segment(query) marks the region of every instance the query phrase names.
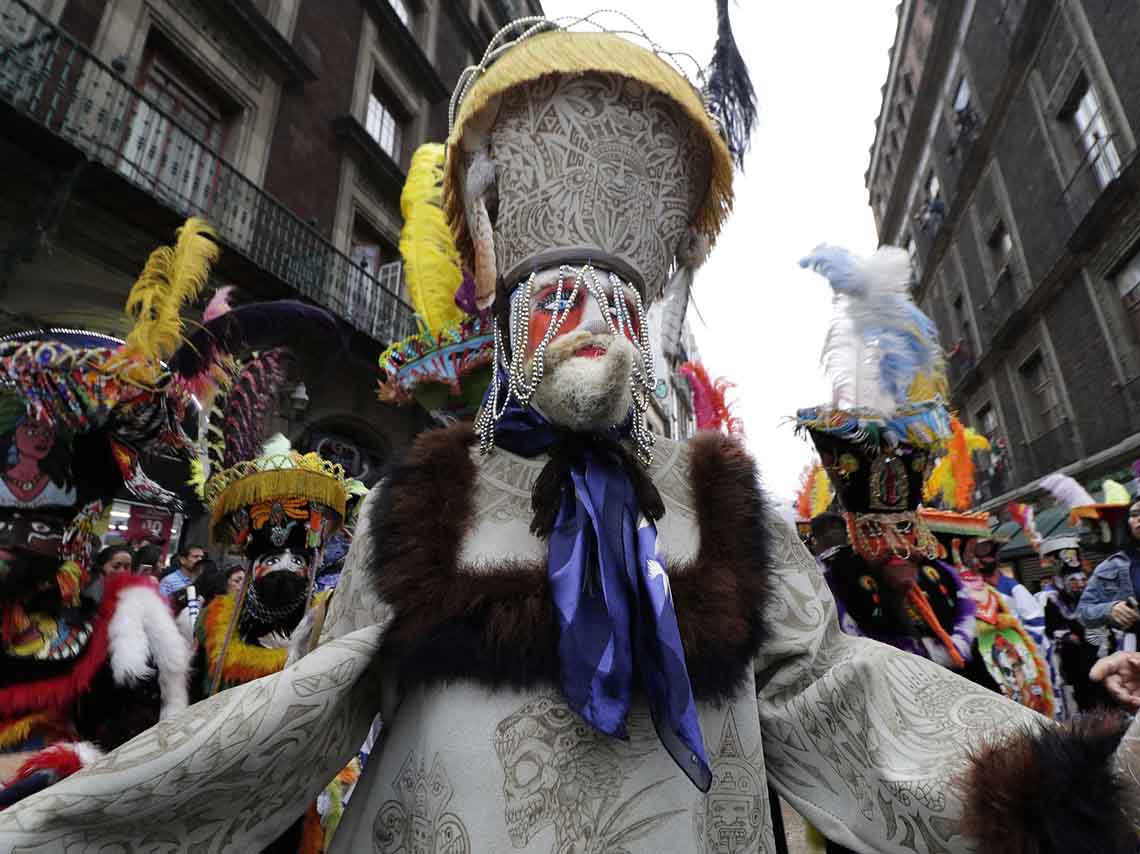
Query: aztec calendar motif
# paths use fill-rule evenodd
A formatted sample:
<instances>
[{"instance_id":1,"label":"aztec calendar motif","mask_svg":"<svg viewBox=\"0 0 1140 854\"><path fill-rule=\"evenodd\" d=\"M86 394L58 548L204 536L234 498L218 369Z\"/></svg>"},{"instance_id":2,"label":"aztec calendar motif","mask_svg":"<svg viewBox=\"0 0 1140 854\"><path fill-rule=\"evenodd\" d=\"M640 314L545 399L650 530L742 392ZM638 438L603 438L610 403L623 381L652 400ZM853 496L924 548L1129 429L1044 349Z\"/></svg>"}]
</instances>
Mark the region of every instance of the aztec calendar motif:
<instances>
[{"instance_id":1,"label":"aztec calendar motif","mask_svg":"<svg viewBox=\"0 0 1140 854\"><path fill-rule=\"evenodd\" d=\"M625 259L644 275L649 295L661 291L675 252L708 183L707 159L696 154L703 144L698 132L669 99L635 82L603 75L587 74L571 78L557 76L507 92L492 135L492 156L499 174L499 205L494 237L499 270L504 272L550 246L589 245Z\"/></svg>"}]
</instances>

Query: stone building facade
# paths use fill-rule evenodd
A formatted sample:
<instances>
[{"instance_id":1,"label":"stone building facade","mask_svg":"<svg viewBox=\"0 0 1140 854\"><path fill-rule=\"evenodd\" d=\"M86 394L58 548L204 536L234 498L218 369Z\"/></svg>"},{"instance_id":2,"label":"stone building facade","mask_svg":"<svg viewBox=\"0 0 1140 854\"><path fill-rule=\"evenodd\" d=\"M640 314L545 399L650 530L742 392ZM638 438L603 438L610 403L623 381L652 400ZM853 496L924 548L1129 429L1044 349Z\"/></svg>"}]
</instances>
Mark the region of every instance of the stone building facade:
<instances>
[{"instance_id":1,"label":"stone building facade","mask_svg":"<svg viewBox=\"0 0 1140 854\"><path fill-rule=\"evenodd\" d=\"M989 509L1036 496L1039 477L1061 469L1094 490L1105 476L1130 481L1129 464L1140 455L1140 194L1135 132L1140 125L1140 7L1103 0L968 0L958 3L906 0L899 5L899 21L866 181L881 242L908 248L915 262L914 294L921 307L937 322L949 360L953 404L962 419L990 437L994 448L980 466L977 503Z\"/></svg>"},{"instance_id":2,"label":"stone building facade","mask_svg":"<svg viewBox=\"0 0 1140 854\"><path fill-rule=\"evenodd\" d=\"M375 397L376 357L389 343L416 331L397 251L400 227L399 196L411 155L420 142L445 138L447 101L462 69L479 58L495 31L516 16L542 13L538 0L0 0L0 335L44 327L71 327L122 337L129 326L122 305L151 248L172 240L174 230L187 215L204 216L216 226L224 249L210 285L236 285L236 300L297 297L326 307L344 321L344 341L319 343L317 356L298 363L277 421L298 446L335 440L343 452L376 465L425 425L422 414L381 405Z\"/></svg>"}]
</instances>

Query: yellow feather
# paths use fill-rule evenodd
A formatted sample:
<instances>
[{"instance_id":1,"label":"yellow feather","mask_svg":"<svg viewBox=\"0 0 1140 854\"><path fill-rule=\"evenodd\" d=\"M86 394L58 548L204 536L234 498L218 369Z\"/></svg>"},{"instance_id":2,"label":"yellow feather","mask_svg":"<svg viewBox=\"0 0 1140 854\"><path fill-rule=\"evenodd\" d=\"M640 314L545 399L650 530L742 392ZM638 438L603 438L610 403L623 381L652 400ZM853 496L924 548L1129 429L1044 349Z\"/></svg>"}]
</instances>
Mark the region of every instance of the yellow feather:
<instances>
[{"instance_id":1,"label":"yellow feather","mask_svg":"<svg viewBox=\"0 0 1140 854\"><path fill-rule=\"evenodd\" d=\"M987 437L970 428L966 428L965 432L968 449L972 452L979 451L989 451L991 444Z\"/></svg>"},{"instance_id":2,"label":"yellow feather","mask_svg":"<svg viewBox=\"0 0 1140 854\"><path fill-rule=\"evenodd\" d=\"M127 338L124 349L125 355L140 361L154 364L170 356L181 343L182 323L180 313L182 306L196 299L207 281L211 265L221 253L214 230L204 219L190 218L178 229L175 247L161 247L152 252L140 276L132 287L126 303L126 312L135 324Z\"/></svg>"},{"instance_id":3,"label":"yellow feather","mask_svg":"<svg viewBox=\"0 0 1140 854\"><path fill-rule=\"evenodd\" d=\"M413 156L400 201L404 223L399 243L410 297L414 307L429 330L435 332L462 319L465 313L455 304L454 296L462 281L459 254L442 210L442 184L444 172L444 145L429 143L419 147Z\"/></svg>"},{"instance_id":4,"label":"yellow feather","mask_svg":"<svg viewBox=\"0 0 1140 854\"><path fill-rule=\"evenodd\" d=\"M833 496L828 475L822 466L816 466L813 477L811 507L812 518L827 511L831 504Z\"/></svg>"},{"instance_id":5,"label":"yellow feather","mask_svg":"<svg viewBox=\"0 0 1140 854\"><path fill-rule=\"evenodd\" d=\"M191 486L200 498L204 497L204 492L206 480L205 465L201 458L195 457L190 462L190 476L187 481L187 485Z\"/></svg>"},{"instance_id":6,"label":"yellow feather","mask_svg":"<svg viewBox=\"0 0 1140 854\"><path fill-rule=\"evenodd\" d=\"M932 502L937 496L941 496L948 506L952 506L953 499L956 489L956 481L953 470L951 457L947 455L942 457L933 468L924 486L923 495L925 502Z\"/></svg>"}]
</instances>

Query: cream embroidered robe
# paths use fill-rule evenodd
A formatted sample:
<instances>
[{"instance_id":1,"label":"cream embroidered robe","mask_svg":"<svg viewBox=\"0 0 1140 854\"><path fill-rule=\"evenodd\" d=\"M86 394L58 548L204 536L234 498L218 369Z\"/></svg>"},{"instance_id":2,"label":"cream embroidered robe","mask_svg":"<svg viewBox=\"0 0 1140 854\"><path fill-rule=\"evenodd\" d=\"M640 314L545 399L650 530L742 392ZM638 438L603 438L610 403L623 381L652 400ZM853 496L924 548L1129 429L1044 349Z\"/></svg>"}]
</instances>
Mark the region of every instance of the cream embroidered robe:
<instances>
[{"instance_id":1,"label":"cream embroidered robe","mask_svg":"<svg viewBox=\"0 0 1140 854\"><path fill-rule=\"evenodd\" d=\"M737 698L721 707L700 705L700 721L715 779L707 797L696 790L657 743L644 702L634 703L628 743L606 737L585 726L553 690L495 691L465 680L417 687L398 695L380 649L393 611L375 595L365 569L373 560L369 523L376 493L367 498L351 553L317 649L282 672L219 694L146 732L85 770L0 814L0 851L256 851L287 827L360 746L375 714L382 713L386 727L334 839L334 850L392 852L774 852L775 848L766 785L769 780L790 803L832 839L860 852L954 852L970 850L956 829L961 807L950 785L970 746L1034 719L1032 713L913 655L839 632L832 598L814 560L783 521L771 517L772 587L766 611L770 634ZM475 522L462 545L462 561L474 573L484 558L544 558L546 545L529 535L530 488L543 464L498 450L484 459L472 450L478 465ZM671 566L694 552L697 540L685 445L660 441L652 473L668 508L659 526L661 548Z\"/></svg>"}]
</instances>

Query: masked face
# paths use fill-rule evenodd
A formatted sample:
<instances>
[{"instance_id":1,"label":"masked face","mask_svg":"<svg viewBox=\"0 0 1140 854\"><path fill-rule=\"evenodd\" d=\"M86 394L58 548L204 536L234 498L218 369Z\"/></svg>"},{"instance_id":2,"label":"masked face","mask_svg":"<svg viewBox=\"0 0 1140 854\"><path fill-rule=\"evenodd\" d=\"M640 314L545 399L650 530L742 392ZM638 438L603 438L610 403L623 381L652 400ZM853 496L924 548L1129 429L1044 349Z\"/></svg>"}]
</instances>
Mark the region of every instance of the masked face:
<instances>
[{"instance_id":1,"label":"masked face","mask_svg":"<svg viewBox=\"0 0 1140 854\"><path fill-rule=\"evenodd\" d=\"M854 550L872 567L881 567L891 560L913 563L923 557L933 559L937 552L937 542L927 529L915 517L913 513L854 514L849 522L849 532Z\"/></svg>"},{"instance_id":2,"label":"masked face","mask_svg":"<svg viewBox=\"0 0 1140 854\"><path fill-rule=\"evenodd\" d=\"M559 271L552 269L534 278L527 325L525 369L530 376L536 376L536 360L543 354L542 378L534 394L534 403L554 423L576 430L598 430L621 424L633 405L630 379L638 352L635 342L640 333L636 297L629 288L614 285L599 273L597 292L589 293L580 278L575 294L575 277L560 278Z\"/></svg>"},{"instance_id":3,"label":"masked face","mask_svg":"<svg viewBox=\"0 0 1140 854\"><path fill-rule=\"evenodd\" d=\"M254 561L254 579L260 579L271 573L280 572L289 572L304 576L308 573L308 560L303 553L285 549L285 550L269 552L261 556Z\"/></svg>"},{"instance_id":4,"label":"masked face","mask_svg":"<svg viewBox=\"0 0 1140 854\"><path fill-rule=\"evenodd\" d=\"M59 554L67 521L62 516L42 511L17 510L0 513L0 593L17 595L54 576L59 564Z\"/></svg>"},{"instance_id":5,"label":"masked face","mask_svg":"<svg viewBox=\"0 0 1140 854\"><path fill-rule=\"evenodd\" d=\"M974 546L974 558L975 570L984 575L990 575L998 570L997 544L990 540L979 540Z\"/></svg>"}]
</instances>

